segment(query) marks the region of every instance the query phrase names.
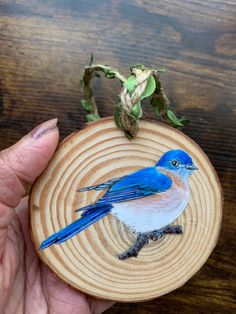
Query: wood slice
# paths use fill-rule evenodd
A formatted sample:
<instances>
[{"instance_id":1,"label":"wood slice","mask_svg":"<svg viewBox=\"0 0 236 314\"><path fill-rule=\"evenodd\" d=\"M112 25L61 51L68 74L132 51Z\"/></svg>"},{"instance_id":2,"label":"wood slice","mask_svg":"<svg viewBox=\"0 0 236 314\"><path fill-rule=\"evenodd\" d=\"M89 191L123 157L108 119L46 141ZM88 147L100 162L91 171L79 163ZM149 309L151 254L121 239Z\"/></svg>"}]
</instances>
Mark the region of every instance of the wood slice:
<instances>
[{"instance_id":1,"label":"wood slice","mask_svg":"<svg viewBox=\"0 0 236 314\"><path fill-rule=\"evenodd\" d=\"M154 165L161 155L168 150L179 148L184 150L192 156L194 163L200 168L190 178L190 200L186 209L176 222L182 225L184 230L183 235L167 235L163 238L144 247L137 258L132 258L125 260L119 260L116 256L127 249L134 242L134 235L121 223L110 215L105 217L85 230L60 245L54 245L42 251L37 251L40 257L60 278L72 286L86 293L99 298L121 301L141 301L151 299L167 293L183 285L206 261L216 244L220 229L222 213L222 201L221 188L216 174L208 158L198 145L181 132L162 124L148 121L140 121L138 137L130 142L115 125L112 118L106 118L86 126L83 130L73 134L60 145L47 168L34 184L30 198L30 205L32 236L36 250L42 241L78 218L80 214L74 213L76 209L96 201L105 191L92 191L80 193L76 192L77 188L98 184L113 178L128 174L141 168Z\"/></svg>"}]
</instances>

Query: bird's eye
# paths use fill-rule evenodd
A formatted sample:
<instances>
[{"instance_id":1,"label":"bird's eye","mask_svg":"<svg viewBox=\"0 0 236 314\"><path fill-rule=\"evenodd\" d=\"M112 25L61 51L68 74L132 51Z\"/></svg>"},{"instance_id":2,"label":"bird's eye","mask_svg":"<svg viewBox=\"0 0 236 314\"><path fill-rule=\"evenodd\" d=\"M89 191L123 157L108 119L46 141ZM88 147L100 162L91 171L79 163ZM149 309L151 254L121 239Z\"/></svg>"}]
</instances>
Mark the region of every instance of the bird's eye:
<instances>
[{"instance_id":1,"label":"bird's eye","mask_svg":"<svg viewBox=\"0 0 236 314\"><path fill-rule=\"evenodd\" d=\"M172 163L173 166L176 167L180 164L179 163L177 160L173 160Z\"/></svg>"}]
</instances>

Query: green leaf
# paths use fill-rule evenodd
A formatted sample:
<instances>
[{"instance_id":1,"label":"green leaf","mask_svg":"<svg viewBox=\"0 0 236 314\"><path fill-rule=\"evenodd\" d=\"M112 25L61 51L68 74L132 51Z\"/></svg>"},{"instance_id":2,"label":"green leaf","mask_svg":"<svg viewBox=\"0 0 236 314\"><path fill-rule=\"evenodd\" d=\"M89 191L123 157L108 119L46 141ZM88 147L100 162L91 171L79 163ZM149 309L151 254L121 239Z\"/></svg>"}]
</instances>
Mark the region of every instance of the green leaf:
<instances>
[{"instance_id":1,"label":"green leaf","mask_svg":"<svg viewBox=\"0 0 236 314\"><path fill-rule=\"evenodd\" d=\"M157 68L156 71L160 73L165 73L166 71L167 70L163 67L159 68Z\"/></svg>"},{"instance_id":2,"label":"green leaf","mask_svg":"<svg viewBox=\"0 0 236 314\"><path fill-rule=\"evenodd\" d=\"M123 125L122 124L121 118L122 108L120 104L118 104L118 106L117 104L115 108L114 119L116 124L118 128L122 129Z\"/></svg>"},{"instance_id":3,"label":"green leaf","mask_svg":"<svg viewBox=\"0 0 236 314\"><path fill-rule=\"evenodd\" d=\"M184 125L181 120L182 119L177 118L173 111L172 112L169 108L167 111L167 117L169 118L170 122L174 124L175 126L180 127L184 126Z\"/></svg>"},{"instance_id":4,"label":"green leaf","mask_svg":"<svg viewBox=\"0 0 236 314\"><path fill-rule=\"evenodd\" d=\"M83 88L85 84L83 79L80 79L80 87Z\"/></svg>"},{"instance_id":5,"label":"green leaf","mask_svg":"<svg viewBox=\"0 0 236 314\"><path fill-rule=\"evenodd\" d=\"M91 121L95 121L100 119L100 116L96 114L88 114L86 115L86 119L89 123Z\"/></svg>"},{"instance_id":6,"label":"green leaf","mask_svg":"<svg viewBox=\"0 0 236 314\"><path fill-rule=\"evenodd\" d=\"M183 119L180 120L183 125L185 126L191 123L192 122L188 119L181 118Z\"/></svg>"},{"instance_id":7,"label":"green leaf","mask_svg":"<svg viewBox=\"0 0 236 314\"><path fill-rule=\"evenodd\" d=\"M104 74L106 78L111 79L115 78L115 73L112 69L106 68L104 68Z\"/></svg>"},{"instance_id":8,"label":"green leaf","mask_svg":"<svg viewBox=\"0 0 236 314\"><path fill-rule=\"evenodd\" d=\"M131 111L131 115L137 120L141 115L141 105L140 101L136 103L133 107Z\"/></svg>"},{"instance_id":9,"label":"green leaf","mask_svg":"<svg viewBox=\"0 0 236 314\"><path fill-rule=\"evenodd\" d=\"M81 104L82 108L89 112L92 112L93 110L93 108L90 102L90 101L83 99L80 101L80 106Z\"/></svg>"},{"instance_id":10,"label":"green leaf","mask_svg":"<svg viewBox=\"0 0 236 314\"><path fill-rule=\"evenodd\" d=\"M135 75L130 75L125 83L125 85L129 93L133 93L136 87L136 83L137 83Z\"/></svg>"},{"instance_id":11,"label":"green leaf","mask_svg":"<svg viewBox=\"0 0 236 314\"><path fill-rule=\"evenodd\" d=\"M156 88L156 84L155 80L153 76L149 76L151 77L149 78L145 89L143 94L142 95L141 99L147 98L147 97L151 96L154 92Z\"/></svg>"},{"instance_id":12,"label":"green leaf","mask_svg":"<svg viewBox=\"0 0 236 314\"><path fill-rule=\"evenodd\" d=\"M104 65L102 68L103 71L106 78L111 79L115 78L116 73L113 68L112 68L108 65Z\"/></svg>"}]
</instances>

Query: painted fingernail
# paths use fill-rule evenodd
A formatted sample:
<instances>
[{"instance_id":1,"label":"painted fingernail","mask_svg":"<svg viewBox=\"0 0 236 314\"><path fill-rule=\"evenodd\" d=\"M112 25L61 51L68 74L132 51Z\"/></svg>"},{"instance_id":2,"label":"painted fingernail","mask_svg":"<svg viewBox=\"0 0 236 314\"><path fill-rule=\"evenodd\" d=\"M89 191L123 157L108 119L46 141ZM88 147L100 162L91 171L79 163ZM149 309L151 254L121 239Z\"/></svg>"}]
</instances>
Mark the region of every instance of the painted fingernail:
<instances>
[{"instance_id":1,"label":"painted fingernail","mask_svg":"<svg viewBox=\"0 0 236 314\"><path fill-rule=\"evenodd\" d=\"M50 132L55 130L57 127L57 118L55 118L50 120L49 120L37 126L30 132L30 136L34 139L36 139L40 138L46 134Z\"/></svg>"}]
</instances>

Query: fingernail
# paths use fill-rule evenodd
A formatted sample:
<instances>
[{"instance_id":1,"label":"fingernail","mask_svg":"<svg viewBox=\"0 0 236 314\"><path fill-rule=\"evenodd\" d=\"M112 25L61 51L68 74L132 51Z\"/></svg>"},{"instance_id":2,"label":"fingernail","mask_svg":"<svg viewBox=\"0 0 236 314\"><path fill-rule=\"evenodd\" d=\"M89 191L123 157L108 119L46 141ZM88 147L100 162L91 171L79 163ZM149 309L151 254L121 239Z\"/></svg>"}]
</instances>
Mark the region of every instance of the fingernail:
<instances>
[{"instance_id":1,"label":"fingernail","mask_svg":"<svg viewBox=\"0 0 236 314\"><path fill-rule=\"evenodd\" d=\"M56 118L49 120L37 126L30 132L30 136L34 139L36 139L40 138L46 134L56 129L57 127L57 118Z\"/></svg>"}]
</instances>

